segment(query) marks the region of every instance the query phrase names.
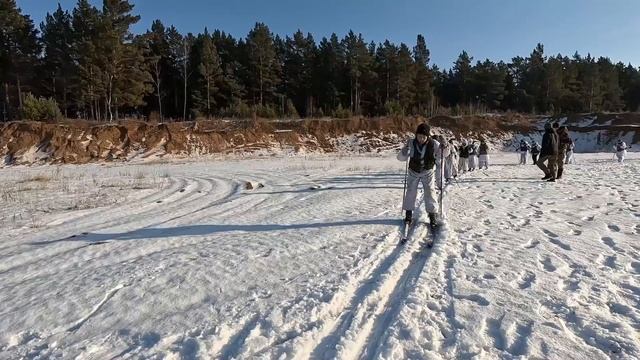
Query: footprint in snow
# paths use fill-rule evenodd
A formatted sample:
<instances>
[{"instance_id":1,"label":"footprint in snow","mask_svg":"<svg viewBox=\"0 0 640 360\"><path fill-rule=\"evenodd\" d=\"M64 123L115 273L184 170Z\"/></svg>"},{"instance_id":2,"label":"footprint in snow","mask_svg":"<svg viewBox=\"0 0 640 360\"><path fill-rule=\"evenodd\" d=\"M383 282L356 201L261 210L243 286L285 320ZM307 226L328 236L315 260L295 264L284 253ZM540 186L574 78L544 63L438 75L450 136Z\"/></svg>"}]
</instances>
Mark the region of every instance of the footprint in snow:
<instances>
[{"instance_id":1,"label":"footprint in snow","mask_svg":"<svg viewBox=\"0 0 640 360\"><path fill-rule=\"evenodd\" d=\"M539 262L545 271L550 272L554 272L558 269L557 268L553 263L550 257L549 258L548 256L543 259L539 259Z\"/></svg>"},{"instance_id":2,"label":"footprint in snow","mask_svg":"<svg viewBox=\"0 0 640 360\"><path fill-rule=\"evenodd\" d=\"M629 264L630 271L636 274L640 274L640 262L634 261Z\"/></svg>"},{"instance_id":3,"label":"footprint in snow","mask_svg":"<svg viewBox=\"0 0 640 360\"><path fill-rule=\"evenodd\" d=\"M518 287L523 290L526 289L530 288L532 285L536 280L536 276L534 273L530 272L525 272L520 275L520 278L518 282Z\"/></svg>"},{"instance_id":4,"label":"footprint in snow","mask_svg":"<svg viewBox=\"0 0 640 360\"><path fill-rule=\"evenodd\" d=\"M575 292L579 290L579 287L580 281L576 279L566 279L564 280L560 280L558 283L558 289L562 291L566 291Z\"/></svg>"},{"instance_id":5,"label":"footprint in snow","mask_svg":"<svg viewBox=\"0 0 640 360\"><path fill-rule=\"evenodd\" d=\"M553 238L557 238L560 236L558 235L557 234L550 231L546 229L542 229L543 233L549 237Z\"/></svg>"},{"instance_id":6,"label":"footprint in snow","mask_svg":"<svg viewBox=\"0 0 640 360\"><path fill-rule=\"evenodd\" d=\"M470 295L454 295L454 297L458 299L470 301L475 303L481 306L489 306L490 302L485 298L477 294L472 294Z\"/></svg>"},{"instance_id":7,"label":"footprint in snow","mask_svg":"<svg viewBox=\"0 0 640 360\"><path fill-rule=\"evenodd\" d=\"M614 255L612 256L606 256L602 262L603 265L607 267L612 269L616 269L617 267L617 262L616 264L617 258L618 257Z\"/></svg>"},{"instance_id":8,"label":"footprint in snow","mask_svg":"<svg viewBox=\"0 0 640 360\"><path fill-rule=\"evenodd\" d=\"M571 251L571 246L563 242L556 238L550 238L550 242L566 251Z\"/></svg>"},{"instance_id":9,"label":"footprint in snow","mask_svg":"<svg viewBox=\"0 0 640 360\"><path fill-rule=\"evenodd\" d=\"M494 274L489 273L485 273L483 276L483 278L489 280L493 280L497 278Z\"/></svg>"},{"instance_id":10,"label":"footprint in snow","mask_svg":"<svg viewBox=\"0 0 640 360\"><path fill-rule=\"evenodd\" d=\"M540 242L537 240L531 239L533 240L529 240L524 246L524 248L528 249L532 249L538 246Z\"/></svg>"},{"instance_id":11,"label":"footprint in snow","mask_svg":"<svg viewBox=\"0 0 640 360\"><path fill-rule=\"evenodd\" d=\"M616 232L620 232L620 227L616 225L612 224L611 224L609 225L608 226L608 227L611 231Z\"/></svg>"},{"instance_id":12,"label":"footprint in snow","mask_svg":"<svg viewBox=\"0 0 640 360\"><path fill-rule=\"evenodd\" d=\"M601 240L604 244L608 246L613 250L619 253L623 253L622 254L626 253L625 251L617 246L614 240L610 237L602 237Z\"/></svg>"}]
</instances>

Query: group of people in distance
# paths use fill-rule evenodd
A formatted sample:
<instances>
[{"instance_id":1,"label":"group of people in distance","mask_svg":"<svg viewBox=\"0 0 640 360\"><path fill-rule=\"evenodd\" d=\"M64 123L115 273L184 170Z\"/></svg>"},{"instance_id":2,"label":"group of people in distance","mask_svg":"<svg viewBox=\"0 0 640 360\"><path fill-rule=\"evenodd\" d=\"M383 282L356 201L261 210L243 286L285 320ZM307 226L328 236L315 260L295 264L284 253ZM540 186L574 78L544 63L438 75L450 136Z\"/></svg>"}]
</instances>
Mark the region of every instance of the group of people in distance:
<instances>
[{"instance_id":1,"label":"group of people in distance","mask_svg":"<svg viewBox=\"0 0 640 360\"><path fill-rule=\"evenodd\" d=\"M546 123L541 146L533 140L533 145L529 145L523 138L518 146L518 151L520 154L520 165L526 165L528 155L530 152L534 165L538 166L544 173L542 180L553 182L562 178L565 164L570 164L574 162L574 149L575 145L569 134L567 126L561 126L557 123Z\"/></svg>"},{"instance_id":2,"label":"group of people in distance","mask_svg":"<svg viewBox=\"0 0 640 360\"><path fill-rule=\"evenodd\" d=\"M527 165L527 159L529 154L531 155L532 163L533 165L537 165L538 159L541 153L541 147L538 142L534 141L530 144L523 138L517 146L517 151L520 155L519 162L520 165ZM575 144L571 138L564 157L564 164L573 164L575 161L574 154L574 150Z\"/></svg>"},{"instance_id":3,"label":"group of people in distance","mask_svg":"<svg viewBox=\"0 0 640 360\"><path fill-rule=\"evenodd\" d=\"M407 162L407 169L403 207L405 211L405 222L411 222L418 190L419 183L423 183L425 207L429 218L430 225L434 230L438 225L438 201L436 197L436 187L443 190L443 182L448 183L463 173L489 168L489 146L484 138L479 142L472 140L462 139L459 143L453 139L447 140L441 135L431 135L431 128L426 124L421 124L416 128L415 137L409 138L398 155L398 160ZM569 135L568 127L560 125L556 123L546 123L541 146L534 141L532 146L523 139L520 143L518 149L520 153L520 164L526 164L530 152L534 164L538 166L544 173L542 180L553 182L563 177L565 164L570 164L574 162L574 142ZM623 162L628 147L621 139L614 148L619 162Z\"/></svg>"},{"instance_id":4,"label":"group of people in distance","mask_svg":"<svg viewBox=\"0 0 640 360\"><path fill-rule=\"evenodd\" d=\"M575 144L569 135L568 127L564 126L560 126L557 122L552 124L546 122L545 129L541 145L534 141L531 146L524 138L516 148L520 155L519 165L527 165L528 154L530 153L534 164L538 166L544 173L542 180L553 182L562 178L564 171L564 164L574 164L574 152ZM621 138L613 148L619 163L623 163L626 155L626 151L630 148Z\"/></svg>"}]
</instances>

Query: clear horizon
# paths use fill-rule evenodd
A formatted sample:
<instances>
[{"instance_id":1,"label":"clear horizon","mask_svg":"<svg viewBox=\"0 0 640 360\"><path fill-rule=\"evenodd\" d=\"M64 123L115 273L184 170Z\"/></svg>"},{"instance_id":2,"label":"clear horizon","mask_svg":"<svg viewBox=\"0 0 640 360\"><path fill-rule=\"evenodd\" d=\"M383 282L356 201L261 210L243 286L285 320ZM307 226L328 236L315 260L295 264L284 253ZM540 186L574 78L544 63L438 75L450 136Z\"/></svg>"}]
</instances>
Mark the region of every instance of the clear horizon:
<instances>
[{"instance_id":1,"label":"clear horizon","mask_svg":"<svg viewBox=\"0 0 640 360\"><path fill-rule=\"evenodd\" d=\"M474 57L474 61L487 59L509 62L515 56L528 56L538 42L544 44L546 56L564 55L572 56L576 51L585 56L589 53L596 58L602 56L610 58L614 63L640 65L640 50L632 41L640 37L640 26L636 18L640 11L640 1L628 0L603 1L595 0L543 0L533 3L525 1L489 0L485 1L461 0L442 3L414 0L380 1L353 0L348 2L333 0L321 2L301 3L290 0L278 0L267 3L257 0L229 2L198 0L183 0L178 12L171 0L133 0L134 13L141 16L141 21L133 27L133 33L142 33L149 29L153 20L160 19L166 26L173 25L184 33L200 33L206 26L209 30L220 29L238 38L244 38L256 22L264 22L276 35L289 36L299 29L306 33L312 33L317 42L335 32L341 38L350 30L363 34L365 40L380 43L387 39L397 44L403 42L412 47L418 34L424 35L431 53L431 63L449 69L463 49ZM40 0L16 0L24 14L30 15L37 28L48 13L55 11L58 1L65 10L71 10L78 0L62 0L45 4ZM101 6L102 0L89 0L95 6Z\"/></svg>"}]
</instances>

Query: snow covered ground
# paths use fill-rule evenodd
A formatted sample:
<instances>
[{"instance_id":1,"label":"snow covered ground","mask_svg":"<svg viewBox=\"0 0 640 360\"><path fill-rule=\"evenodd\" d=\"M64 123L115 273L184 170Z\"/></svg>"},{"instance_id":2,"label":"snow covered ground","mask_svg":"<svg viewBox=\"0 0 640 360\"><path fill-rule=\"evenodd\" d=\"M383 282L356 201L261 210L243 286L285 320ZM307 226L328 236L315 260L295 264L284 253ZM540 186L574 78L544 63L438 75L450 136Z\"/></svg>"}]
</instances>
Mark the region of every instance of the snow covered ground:
<instances>
[{"instance_id":1,"label":"snow covered ground","mask_svg":"<svg viewBox=\"0 0 640 360\"><path fill-rule=\"evenodd\" d=\"M577 154L578 163L565 170L566 179L554 184L538 181L542 174L532 165L518 166L516 153L493 155L491 170L468 173L447 191L448 235L429 250L421 244L426 229L418 226L408 244L398 247L404 165L390 155L341 157L331 155L215 161L171 161L164 163L0 168L0 340L0 359L28 358L129 359L221 359L244 358L348 359L529 358L572 359L640 359L640 154L631 154L625 166L613 162L610 154Z\"/></svg>"}]
</instances>

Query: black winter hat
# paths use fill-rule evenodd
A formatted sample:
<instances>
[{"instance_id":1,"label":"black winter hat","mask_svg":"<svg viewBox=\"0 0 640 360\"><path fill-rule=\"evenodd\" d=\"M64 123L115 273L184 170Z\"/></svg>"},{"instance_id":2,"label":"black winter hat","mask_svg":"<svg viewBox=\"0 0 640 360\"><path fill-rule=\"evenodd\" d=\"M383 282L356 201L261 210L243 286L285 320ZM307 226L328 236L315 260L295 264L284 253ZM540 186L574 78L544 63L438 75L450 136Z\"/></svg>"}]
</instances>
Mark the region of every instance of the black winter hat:
<instances>
[{"instance_id":1,"label":"black winter hat","mask_svg":"<svg viewBox=\"0 0 640 360\"><path fill-rule=\"evenodd\" d=\"M430 126L424 123L423 123L419 125L416 130L416 135L421 134L428 136L430 136Z\"/></svg>"}]
</instances>

